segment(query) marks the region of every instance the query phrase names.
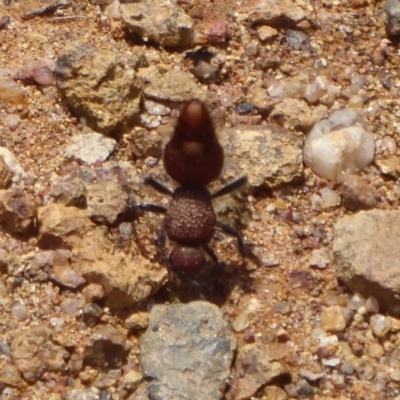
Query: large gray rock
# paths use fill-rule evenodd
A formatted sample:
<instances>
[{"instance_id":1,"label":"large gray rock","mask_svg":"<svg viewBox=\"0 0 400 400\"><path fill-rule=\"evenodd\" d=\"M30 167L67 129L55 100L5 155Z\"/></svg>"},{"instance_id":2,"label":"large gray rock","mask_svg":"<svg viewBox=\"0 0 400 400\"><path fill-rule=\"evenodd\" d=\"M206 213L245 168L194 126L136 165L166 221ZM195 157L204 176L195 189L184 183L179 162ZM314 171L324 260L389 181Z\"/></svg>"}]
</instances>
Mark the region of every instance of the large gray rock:
<instances>
[{"instance_id":1,"label":"large gray rock","mask_svg":"<svg viewBox=\"0 0 400 400\"><path fill-rule=\"evenodd\" d=\"M144 373L149 379L149 400L211 400L217 400L222 398L230 371L234 351L236 347L236 341L227 326L218 307L203 301L197 301L189 304L183 304L167 306L159 305L153 307L150 316L149 326L146 332L142 337L140 342L141 362Z\"/></svg>"},{"instance_id":2,"label":"large gray rock","mask_svg":"<svg viewBox=\"0 0 400 400\"><path fill-rule=\"evenodd\" d=\"M351 216L347 216L339 220L335 227L333 246L333 254L338 276L351 290L361 293L366 297L371 296L377 299L382 308L395 315L400 315L400 248L399 244L400 232L400 211L395 211L372 210L370 211L363 211Z\"/></svg>"}]
</instances>

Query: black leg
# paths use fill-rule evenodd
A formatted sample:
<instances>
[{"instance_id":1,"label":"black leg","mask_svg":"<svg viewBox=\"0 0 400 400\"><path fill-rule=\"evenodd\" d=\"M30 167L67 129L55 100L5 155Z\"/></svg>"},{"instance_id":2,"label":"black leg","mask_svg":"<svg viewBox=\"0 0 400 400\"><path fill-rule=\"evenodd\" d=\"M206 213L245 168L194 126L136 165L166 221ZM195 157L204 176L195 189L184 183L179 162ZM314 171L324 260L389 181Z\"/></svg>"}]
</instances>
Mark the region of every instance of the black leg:
<instances>
[{"instance_id":1,"label":"black leg","mask_svg":"<svg viewBox=\"0 0 400 400\"><path fill-rule=\"evenodd\" d=\"M213 265L211 271L213 273L216 275L218 275L222 273L224 269L225 265L225 263L223 262L219 262L219 261L214 251L208 244L202 246L205 252L209 255L213 262Z\"/></svg>"},{"instance_id":2,"label":"black leg","mask_svg":"<svg viewBox=\"0 0 400 400\"><path fill-rule=\"evenodd\" d=\"M205 252L209 255L212 260L215 266L216 265L218 264L218 259L215 253L211 247L207 244L203 244L202 246Z\"/></svg>"},{"instance_id":3,"label":"black leg","mask_svg":"<svg viewBox=\"0 0 400 400\"><path fill-rule=\"evenodd\" d=\"M236 189L243 185L247 182L247 177L244 176L226 185L213 194L212 193L212 198L216 198L230 193Z\"/></svg>"},{"instance_id":4,"label":"black leg","mask_svg":"<svg viewBox=\"0 0 400 400\"><path fill-rule=\"evenodd\" d=\"M243 258L249 256L249 253L242 236L240 232L234 228L228 225L224 224L220 222L217 222L217 226L221 228L224 232L234 237L236 237L239 251Z\"/></svg>"},{"instance_id":5,"label":"black leg","mask_svg":"<svg viewBox=\"0 0 400 400\"><path fill-rule=\"evenodd\" d=\"M153 187L153 188L161 193L173 196L174 192L174 191L166 186L162 183L158 181L154 178L150 176L151 177L147 177L144 181L146 185L147 184Z\"/></svg>"},{"instance_id":6,"label":"black leg","mask_svg":"<svg viewBox=\"0 0 400 400\"><path fill-rule=\"evenodd\" d=\"M167 212L167 208L163 206L149 203L141 203L143 204L138 204L134 207L136 207L144 211L148 211L158 213L165 213Z\"/></svg>"},{"instance_id":7,"label":"black leg","mask_svg":"<svg viewBox=\"0 0 400 400\"><path fill-rule=\"evenodd\" d=\"M158 246L157 253L157 257L161 262L161 263L165 265L166 259L164 256L164 252L166 244L166 232L164 227L162 227L159 232L157 242L157 248Z\"/></svg>"}]
</instances>

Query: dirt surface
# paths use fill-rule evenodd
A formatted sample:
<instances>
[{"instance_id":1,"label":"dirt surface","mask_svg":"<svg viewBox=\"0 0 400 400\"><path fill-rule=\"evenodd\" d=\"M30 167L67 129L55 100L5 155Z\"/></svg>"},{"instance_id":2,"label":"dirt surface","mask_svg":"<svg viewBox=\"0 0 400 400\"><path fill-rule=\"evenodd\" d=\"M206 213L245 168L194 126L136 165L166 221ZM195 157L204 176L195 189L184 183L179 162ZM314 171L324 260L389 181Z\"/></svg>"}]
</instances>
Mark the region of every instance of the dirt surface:
<instances>
[{"instance_id":1,"label":"dirt surface","mask_svg":"<svg viewBox=\"0 0 400 400\"><path fill-rule=\"evenodd\" d=\"M103 258L105 271L113 262L125 263L123 252L115 259L114 254L129 247L131 260L147 270L146 289L133 291L129 299L111 288L141 282L139 274L107 288L119 274L96 281L96 271L75 268L50 273L44 261L32 268L32 258L51 248L49 235L55 235L52 217L37 230L36 208L41 207L39 217L45 220L43 208L56 201L50 192L60 178L80 168L103 168L102 161L89 167L66 156L66 149L72 137L85 131L87 119L75 114L53 81L42 83L32 70L32 62L45 59L49 70L69 45L79 41L97 49L128 57L142 53L149 63L139 75L144 88L157 81L159 75L178 69L196 75L198 89L216 110L217 129L278 123L286 129L304 135L316 120L333 110L355 104L363 110L376 140L375 161L361 174L365 190L375 194L372 207L387 210L399 208L397 176L399 93L397 41L389 41L385 29L382 2L360 0L344 2L325 0L307 3L307 18L295 22L292 17L269 22L251 13L253 1L179 1L179 5L192 19L199 36L187 47L163 47L127 31L119 18L112 19L106 1L75 1L51 14L22 19L23 14L44 6L40 0L14 1L0 4L0 15L11 18L0 29L0 78L12 76L23 94L0 96L0 145L9 149L24 172L10 184L6 169L1 175L3 188L19 190L32 201L32 213L21 215L5 224L0 236L0 283L1 399L55 399L91 398L85 391L74 397L75 390L87 390L103 399L132 399L141 380L139 344L152 304L201 299L216 303L233 328L239 349L254 342L271 345L287 368L273 383L265 376L248 388L234 372L223 398L287 399L292 398L338 399L399 399L400 360L398 355L400 320L382 315L389 328L382 333L376 326L379 308L372 299L359 299L337 280L331 254L333 227L341 217L358 211L349 206L325 204L320 191L326 187L340 194L341 187L299 167L296 182L275 187L254 183L233 196L215 202L219 217L239 227L261 261L241 260L235 239L219 234L212 244L219 258L227 264L221 276L196 288L167 284L166 269L156 262L156 240L163 216L146 213L135 218L132 238L124 243L124 227L117 228L114 215L105 223L79 209L62 233L69 251L81 254L86 259L98 257L86 245L108 253ZM145 112L158 95L148 89L149 96L141 96L139 114L120 127L105 129L117 142L116 150L108 157L109 168L122 168L133 187L135 201L164 204L168 199L141 184L144 177L152 174L174 187L159 161L168 126L176 117L180 101L161 92L161 103L171 109L155 116ZM314 113L308 119L281 109L279 116L271 112L276 102L267 92L276 84L306 75L311 82L320 75L339 90L314 105L305 105ZM104 324L114 328L112 341L124 359L109 366L88 360L93 332ZM236 177L229 168L234 161L235 172L245 175L253 167L247 158L244 169L233 156L219 180L210 184L212 191ZM218 55L217 62L202 64L217 75L204 75L204 70L194 67L192 54L201 47ZM289 28L304 32L309 39L303 47L295 49L289 42ZM72 233L76 219L89 217L83 228ZM395 165L387 171L378 162L390 158ZM221 21L226 21L224 34L220 34ZM119 310L111 302L122 302ZM45 354L38 351L47 345Z\"/></svg>"}]
</instances>

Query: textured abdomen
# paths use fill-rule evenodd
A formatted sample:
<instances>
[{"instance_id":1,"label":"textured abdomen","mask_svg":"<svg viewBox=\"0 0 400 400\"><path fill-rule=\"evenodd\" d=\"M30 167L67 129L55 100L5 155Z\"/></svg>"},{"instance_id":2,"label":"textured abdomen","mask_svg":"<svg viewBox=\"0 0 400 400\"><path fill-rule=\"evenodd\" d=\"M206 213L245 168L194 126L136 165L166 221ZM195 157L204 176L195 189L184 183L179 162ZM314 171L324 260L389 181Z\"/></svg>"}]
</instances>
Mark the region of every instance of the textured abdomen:
<instances>
[{"instance_id":1,"label":"textured abdomen","mask_svg":"<svg viewBox=\"0 0 400 400\"><path fill-rule=\"evenodd\" d=\"M211 197L209 191L203 188L195 189L180 188L176 190L167 212L165 225L167 234L170 239L184 245L196 245L200 243L208 243L213 235L216 222L216 217L211 202Z\"/></svg>"}]
</instances>

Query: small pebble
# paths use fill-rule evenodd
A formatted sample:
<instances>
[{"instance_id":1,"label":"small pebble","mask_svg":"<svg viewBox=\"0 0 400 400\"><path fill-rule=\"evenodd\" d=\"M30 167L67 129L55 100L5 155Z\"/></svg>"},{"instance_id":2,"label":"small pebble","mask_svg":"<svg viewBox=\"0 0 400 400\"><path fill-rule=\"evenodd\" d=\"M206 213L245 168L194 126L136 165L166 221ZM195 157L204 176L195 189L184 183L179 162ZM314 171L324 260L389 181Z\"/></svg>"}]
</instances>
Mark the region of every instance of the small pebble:
<instances>
[{"instance_id":1,"label":"small pebble","mask_svg":"<svg viewBox=\"0 0 400 400\"><path fill-rule=\"evenodd\" d=\"M311 42L310 38L305 32L301 31L288 29L286 32L286 36L285 36L287 44L295 50L298 50L308 52L311 50Z\"/></svg>"},{"instance_id":2,"label":"small pebble","mask_svg":"<svg viewBox=\"0 0 400 400\"><path fill-rule=\"evenodd\" d=\"M123 378L123 384L126 389L130 391L134 391L138 386L142 380L143 379L143 375L139 372L134 370L130 370Z\"/></svg>"},{"instance_id":3,"label":"small pebble","mask_svg":"<svg viewBox=\"0 0 400 400\"><path fill-rule=\"evenodd\" d=\"M115 150L117 143L115 139L107 137L97 132L86 133L78 134L69 139L69 142L66 148L65 153L68 157L82 161L90 165L94 164L98 161L105 161L111 154Z\"/></svg>"},{"instance_id":4,"label":"small pebble","mask_svg":"<svg viewBox=\"0 0 400 400\"><path fill-rule=\"evenodd\" d=\"M329 359L322 359L323 366L324 365L330 367L337 367L341 362L339 358L333 358Z\"/></svg>"},{"instance_id":5,"label":"small pebble","mask_svg":"<svg viewBox=\"0 0 400 400\"><path fill-rule=\"evenodd\" d=\"M90 326L94 326L103 313L103 309L98 305L95 303L89 303L84 305L82 312L82 318L86 325Z\"/></svg>"},{"instance_id":6,"label":"small pebble","mask_svg":"<svg viewBox=\"0 0 400 400\"><path fill-rule=\"evenodd\" d=\"M360 379L361 379L368 382L374 377L376 372L371 359L365 360L363 359L356 368L357 373Z\"/></svg>"},{"instance_id":7,"label":"small pebble","mask_svg":"<svg viewBox=\"0 0 400 400\"><path fill-rule=\"evenodd\" d=\"M105 294L103 286L100 284L95 283L91 283L83 289L82 292L87 303L90 303L99 301L103 299Z\"/></svg>"},{"instance_id":8,"label":"small pebble","mask_svg":"<svg viewBox=\"0 0 400 400\"><path fill-rule=\"evenodd\" d=\"M333 190L327 187L326 187L321 190L321 197L324 203L325 207L333 207L339 205L341 202L341 197Z\"/></svg>"},{"instance_id":9,"label":"small pebble","mask_svg":"<svg viewBox=\"0 0 400 400\"><path fill-rule=\"evenodd\" d=\"M306 379L307 381L311 382L315 382L321 379L325 375L323 372L317 373L312 372L305 369L301 369L299 373L299 375Z\"/></svg>"},{"instance_id":10,"label":"small pebble","mask_svg":"<svg viewBox=\"0 0 400 400\"><path fill-rule=\"evenodd\" d=\"M125 327L130 330L132 331L136 331L147 328L149 321L149 313L147 312L142 311L138 311L129 316L125 321Z\"/></svg>"},{"instance_id":11,"label":"small pebble","mask_svg":"<svg viewBox=\"0 0 400 400\"><path fill-rule=\"evenodd\" d=\"M355 293L351 298L347 306L351 310L356 311L360 308L365 306L366 302L365 298L360 294L359 293Z\"/></svg>"},{"instance_id":12,"label":"small pebble","mask_svg":"<svg viewBox=\"0 0 400 400\"><path fill-rule=\"evenodd\" d=\"M397 150L397 144L394 138L390 137L384 137L381 142L381 146L380 147L382 151L386 151L392 154Z\"/></svg>"},{"instance_id":13,"label":"small pebble","mask_svg":"<svg viewBox=\"0 0 400 400\"><path fill-rule=\"evenodd\" d=\"M238 104L236 108L238 114L241 115L246 115L252 112L255 108L255 107L253 104L245 102L241 102L243 103Z\"/></svg>"},{"instance_id":14,"label":"small pebble","mask_svg":"<svg viewBox=\"0 0 400 400\"><path fill-rule=\"evenodd\" d=\"M25 305L23 304L17 304L12 307L12 313L16 318L20 320L24 320L28 318L28 313Z\"/></svg>"},{"instance_id":15,"label":"small pebble","mask_svg":"<svg viewBox=\"0 0 400 400\"><path fill-rule=\"evenodd\" d=\"M322 337L320 340L320 347L335 346L337 345L339 341L337 335L329 335L331 336Z\"/></svg>"},{"instance_id":16,"label":"small pebble","mask_svg":"<svg viewBox=\"0 0 400 400\"><path fill-rule=\"evenodd\" d=\"M0 101L8 104L21 105L23 106L27 105L27 100L24 92L15 81L9 78L3 77L0 76Z\"/></svg>"},{"instance_id":17,"label":"small pebble","mask_svg":"<svg viewBox=\"0 0 400 400\"><path fill-rule=\"evenodd\" d=\"M278 302L273 306L273 310L278 313L283 315L287 315L291 313L292 309L291 304L288 302Z\"/></svg>"},{"instance_id":18,"label":"small pebble","mask_svg":"<svg viewBox=\"0 0 400 400\"><path fill-rule=\"evenodd\" d=\"M278 31L274 28L267 26L259 26L256 28L259 39L262 41L270 40L278 35Z\"/></svg>"},{"instance_id":19,"label":"small pebble","mask_svg":"<svg viewBox=\"0 0 400 400\"><path fill-rule=\"evenodd\" d=\"M398 382L400 381L400 368L397 368L393 369L390 373L390 378L395 381Z\"/></svg>"},{"instance_id":20,"label":"small pebble","mask_svg":"<svg viewBox=\"0 0 400 400\"><path fill-rule=\"evenodd\" d=\"M390 318L380 314L376 314L371 317L370 322L373 333L378 337L384 337L389 331L391 327L391 320Z\"/></svg>"},{"instance_id":21,"label":"small pebble","mask_svg":"<svg viewBox=\"0 0 400 400\"><path fill-rule=\"evenodd\" d=\"M326 307L323 311L321 315L321 321L323 329L330 332L341 332L345 330L346 326L346 321L343 314L342 310L340 306L333 306L329 307Z\"/></svg>"},{"instance_id":22,"label":"small pebble","mask_svg":"<svg viewBox=\"0 0 400 400\"><path fill-rule=\"evenodd\" d=\"M0 17L0 30L4 29L9 23L11 19L9 19L11 18L7 15Z\"/></svg>"},{"instance_id":23,"label":"small pebble","mask_svg":"<svg viewBox=\"0 0 400 400\"><path fill-rule=\"evenodd\" d=\"M10 353L10 347L6 342L2 341L0 341L0 353L4 355L9 355Z\"/></svg>"},{"instance_id":24,"label":"small pebble","mask_svg":"<svg viewBox=\"0 0 400 400\"><path fill-rule=\"evenodd\" d=\"M169 107L164 106L164 105L150 100L146 100L144 103L145 108L148 113L152 115L162 115L162 116L170 114L171 110Z\"/></svg>"},{"instance_id":25,"label":"small pebble","mask_svg":"<svg viewBox=\"0 0 400 400\"><path fill-rule=\"evenodd\" d=\"M309 397L309 396L312 397L315 393L315 391L313 387L304 379L301 379L297 382L296 387L298 395L300 398Z\"/></svg>"},{"instance_id":26,"label":"small pebble","mask_svg":"<svg viewBox=\"0 0 400 400\"><path fill-rule=\"evenodd\" d=\"M232 323L233 328L236 332L240 332L245 330L249 325L249 317L248 312L244 311L246 312L242 312Z\"/></svg>"},{"instance_id":27,"label":"small pebble","mask_svg":"<svg viewBox=\"0 0 400 400\"><path fill-rule=\"evenodd\" d=\"M310 103L314 103L321 99L327 92L327 87L326 83L323 79L322 77L318 76L314 82L306 86L305 95L306 100Z\"/></svg>"},{"instance_id":28,"label":"small pebble","mask_svg":"<svg viewBox=\"0 0 400 400\"><path fill-rule=\"evenodd\" d=\"M9 129L12 131L16 130L18 128L22 121L18 114L10 114L5 118L5 122Z\"/></svg>"},{"instance_id":29,"label":"small pebble","mask_svg":"<svg viewBox=\"0 0 400 400\"><path fill-rule=\"evenodd\" d=\"M220 101L221 101L221 105L225 108L231 107L233 104L233 99L231 95L226 94L226 95L221 96Z\"/></svg>"},{"instance_id":30,"label":"small pebble","mask_svg":"<svg viewBox=\"0 0 400 400\"><path fill-rule=\"evenodd\" d=\"M374 358L379 359L384 355L384 350L383 346L378 343L371 343L367 348L368 355Z\"/></svg>"},{"instance_id":31,"label":"small pebble","mask_svg":"<svg viewBox=\"0 0 400 400\"><path fill-rule=\"evenodd\" d=\"M27 72L29 75L35 82L46 86L55 85L55 81L54 77L53 72L55 68L55 61L51 59L44 58L36 61L29 65L27 69Z\"/></svg>"},{"instance_id":32,"label":"small pebble","mask_svg":"<svg viewBox=\"0 0 400 400\"><path fill-rule=\"evenodd\" d=\"M322 120L316 123L310 132L308 133L303 151L303 156L305 164L316 174L324 178L334 182L341 183L347 175L361 171L372 161L374 157L375 147L374 136L359 125L347 126L338 130L331 130L337 125L346 124L348 119L354 116L350 113L342 113L339 117L337 114L328 120Z\"/></svg>"},{"instance_id":33,"label":"small pebble","mask_svg":"<svg viewBox=\"0 0 400 400\"><path fill-rule=\"evenodd\" d=\"M354 371L353 363L351 359L348 359L344 361L340 369L340 371L344 374L348 375L352 375Z\"/></svg>"},{"instance_id":34,"label":"small pebble","mask_svg":"<svg viewBox=\"0 0 400 400\"><path fill-rule=\"evenodd\" d=\"M72 317L78 316L77 315L83 307L84 305L84 301L80 299L65 299L60 305L62 310L68 315Z\"/></svg>"},{"instance_id":35,"label":"small pebble","mask_svg":"<svg viewBox=\"0 0 400 400\"><path fill-rule=\"evenodd\" d=\"M327 249L321 248L323 249L319 249L313 250L310 259L309 263L311 267L314 267L320 269L324 269L329 265L330 261L330 255Z\"/></svg>"},{"instance_id":36,"label":"small pebble","mask_svg":"<svg viewBox=\"0 0 400 400\"><path fill-rule=\"evenodd\" d=\"M87 282L82 276L77 273L68 265L55 264L53 267L51 277L59 284L68 288L76 288L81 285Z\"/></svg>"},{"instance_id":37,"label":"small pebble","mask_svg":"<svg viewBox=\"0 0 400 400\"><path fill-rule=\"evenodd\" d=\"M349 108L360 109L363 107L364 101L363 97L359 95L354 95L349 99L348 106Z\"/></svg>"}]
</instances>

